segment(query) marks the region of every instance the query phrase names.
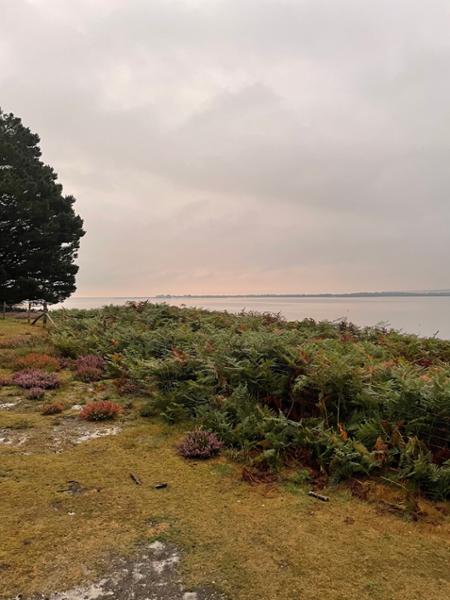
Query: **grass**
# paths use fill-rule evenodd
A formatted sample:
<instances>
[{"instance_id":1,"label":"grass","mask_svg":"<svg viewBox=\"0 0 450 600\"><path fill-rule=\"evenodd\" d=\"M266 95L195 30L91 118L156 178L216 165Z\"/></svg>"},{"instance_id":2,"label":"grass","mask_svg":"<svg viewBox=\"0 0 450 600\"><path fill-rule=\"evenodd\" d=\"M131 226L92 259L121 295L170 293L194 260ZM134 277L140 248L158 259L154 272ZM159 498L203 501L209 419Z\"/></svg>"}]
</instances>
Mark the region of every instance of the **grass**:
<instances>
[{"instance_id":1,"label":"grass","mask_svg":"<svg viewBox=\"0 0 450 600\"><path fill-rule=\"evenodd\" d=\"M324 504L307 496L307 485L251 486L241 480L241 466L224 456L208 461L185 461L174 449L190 424L169 425L160 419L139 417L140 400L131 398L133 404L116 423L123 429L117 435L62 447L58 454L47 444L56 427L74 428L80 424L73 411L66 411L63 417L40 416L41 402L23 400L9 411L0 411L0 428L31 436L22 446L0 446L0 568L3 598L62 590L107 571L110 557L115 554L132 554L137 544L148 539L169 539L183 548L183 576L190 584L214 583L234 600L304 599L308 600L367 599L398 600L430 598L444 600L450 596L450 524L448 503L434 504L421 500L424 517L416 523L385 511L382 505L355 499L344 486L327 489L331 501ZM88 384L73 381L69 372L63 372L64 386L48 395L69 405L106 397L120 402L110 382ZM26 334L27 324L0 323L0 334L7 330L13 337ZM67 491L69 480L80 482L83 492L74 494ZM13 392L8 388L0 389L0 402ZM135 472L144 483L138 487L129 476ZM169 484L165 489L154 489L154 484L163 480Z\"/></svg>"}]
</instances>

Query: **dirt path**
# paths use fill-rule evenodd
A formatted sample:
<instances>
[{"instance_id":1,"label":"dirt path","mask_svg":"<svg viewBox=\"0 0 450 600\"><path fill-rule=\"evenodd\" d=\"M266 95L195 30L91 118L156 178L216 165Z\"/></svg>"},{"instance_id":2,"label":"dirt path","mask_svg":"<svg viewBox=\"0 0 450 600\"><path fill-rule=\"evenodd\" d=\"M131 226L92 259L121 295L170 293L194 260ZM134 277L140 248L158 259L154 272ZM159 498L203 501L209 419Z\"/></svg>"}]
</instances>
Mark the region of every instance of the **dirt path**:
<instances>
[{"instance_id":1,"label":"dirt path","mask_svg":"<svg viewBox=\"0 0 450 600\"><path fill-rule=\"evenodd\" d=\"M66 591L35 595L27 600L225 600L225 596L219 592L212 589L187 589L183 584L179 572L181 554L175 546L158 541L154 541L143 548L132 558L115 558L110 565L110 574L105 576L98 580L81 585ZM13 600L26 600L20 593Z\"/></svg>"}]
</instances>

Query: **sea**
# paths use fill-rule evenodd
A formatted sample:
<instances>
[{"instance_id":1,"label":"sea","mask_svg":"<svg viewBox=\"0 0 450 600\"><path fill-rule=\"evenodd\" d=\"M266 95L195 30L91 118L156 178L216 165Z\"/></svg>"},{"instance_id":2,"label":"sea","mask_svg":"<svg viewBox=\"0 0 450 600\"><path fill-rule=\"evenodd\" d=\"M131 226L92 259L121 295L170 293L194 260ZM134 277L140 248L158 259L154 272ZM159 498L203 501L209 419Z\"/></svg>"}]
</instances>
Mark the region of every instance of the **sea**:
<instances>
[{"instance_id":1,"label":"sea","mask_svg":"<svg viewBox=\"0 0 450 600\"><path fill-rule=\"evenodd\" d=\"M197 307L213 310L227 311L235 313L243 310L250 311L279 313L289 320L300 320L307 318L332 321L346 319L360 326L368 326L380 324L405 332L429 337L433 336L450 340L450 296L414 296L410 297L400 296L376 297L263 297L219 297L211 298L188 296L190 297L167 297L163 298L145 297L81 297L74 296L54 308L74 308L83 309L96 308L108 305L122 305L129 301L139 301L146 300L157 303L165 302L171 305Z\"/></svg>"}]
</instances>

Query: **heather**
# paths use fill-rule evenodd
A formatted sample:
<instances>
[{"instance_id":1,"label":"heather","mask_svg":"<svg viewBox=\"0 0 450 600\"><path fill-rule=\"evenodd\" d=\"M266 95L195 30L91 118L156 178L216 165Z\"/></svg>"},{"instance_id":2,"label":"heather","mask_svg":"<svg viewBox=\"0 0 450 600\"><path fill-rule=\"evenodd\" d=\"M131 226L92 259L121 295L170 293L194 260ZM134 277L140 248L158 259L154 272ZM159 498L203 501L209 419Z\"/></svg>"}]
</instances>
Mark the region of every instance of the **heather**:
<instances>
[{"instance_id":1,"label":"heather","mask_svg":"<svg viewBox=\"0 0 450 600\"><path fill-rule=\"evenodd\" d=\"M59 414L63 412L65 408L64 404L60 402L51 402L44 404L42 407L41 414L46 416Z\"/></svg>"},{"instance_id":2,"label":"heather","mask_svg":"<svg viewBox=\"0 0 450 600\"><path fill-rule=\"evenodd\" d=\"M41 387L33 387L26 389L25 395L27 399L34 400L39 400L43 398L45 394L45 390Z\"/></svg>"},{"instance_id":3,"label":"heather","mask_svg":"<svg viewBox=\"0 0 450 600\"><path fill-rule=\"evenodd\" d=\"M145 413L159 415L169 422L193 421L214 434L252 469L276 472L288 465L307 470L312 479L325 475L332 482L355 477L382 476L420 489L433 498L450 498L450 342L433 338L420 338L379 327L359 328L347 322L284 321L279 315L244 313L237 315L163 305L142 304L88 311L71 311L58 320L58 326L52 333L52 341L62 355L73 357L93 354L104 358L108 375L139 389L148 396Z\"/></svg>"},{"instance_id":4,"label":"heather","mask_svg":"<svg viewBox=\"0 0 450 600\"><path fill-rule=\"evenodd\" d=\"M11 380L13 384L25 389L53 389L59 387L59 378L54 374L38 369L27 369L17 372L12 376Z\"/></svg>"},{"instance_id":5,"label":"heather","mask_svg":"<svg viewBox=\"0 0 450 600\"><path fill-rule=\"evenodd\" d=\"M79 356L74 362L75 369L77 378L85 382L92 382L102 379L105 362L103 358L99 356L90 354Z\"/></svg>"},{"instance_id":6,"label":"heather","mask_svg":"<svg viewBox=\"0 0 450 600\"><path fill-rule=\"evenodd\" d=\"M180 455L186 458L201 459L211 458L219 453L222 446L221 442L214 433L200 429L196 429L187 433L184 439L178 446L178 451Z\"/></svg>"},{"instance_id":7,"label":"heather","mask_svg":"<svg viewBox=\"0 0 450 600\"><path fill-rule=\"evenodd\" d=\"M90 402L81 409L79 416L81 420L100 421L114 419L122 413L122 407L114 402L108 401L104 401Z\"/></svg>"},{"instance_id":8,"label":"heather","mask_svg":"<svg viewBox=\"0 0 450 600\"><path fill-rule=\"evenodd\" d=\"M50 371L55 371L60 368L60 364L57 358L46 354L32 352L25 355L18 356L15 361L15 367L17 370L32 369L38 369Z\"/></svg>"}]
</instances>

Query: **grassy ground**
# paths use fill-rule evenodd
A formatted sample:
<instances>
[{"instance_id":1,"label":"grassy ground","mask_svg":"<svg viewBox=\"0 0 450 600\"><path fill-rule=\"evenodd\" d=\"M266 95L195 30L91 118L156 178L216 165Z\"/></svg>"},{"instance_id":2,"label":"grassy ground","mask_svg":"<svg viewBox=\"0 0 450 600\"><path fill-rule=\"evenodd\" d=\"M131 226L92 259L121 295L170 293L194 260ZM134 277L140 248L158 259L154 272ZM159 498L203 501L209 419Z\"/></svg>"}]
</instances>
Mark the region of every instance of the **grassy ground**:
<instances>
[{"instance_id":1,"label":"grassy ground","mask_svg":"<svg viewBox=\"0 0 450 600\"><path fill-rule=\"evenodd\" d=\"M420 599L425 597L437 600L450 598L450 520L444 513L449 505L422 504L426 515L416 523L385 511L380 505L353 498L345 488L329 490L331 501L325 504L306 496L307 487L291 485L253 487L242 481L239 466L223 457L205 462L186 462L173 451L182 430L138 416L139 399L133 400L117 424L122 430L115 435L75 444L80 425L76 410L66 410L62 416L44 417L39 412L41 402L25 400L17 388L3 387L0 391L0 404L18 403L0 411L0 429L13 442L0 445L0 574L3 598L66 589L107 570L111 555L131 553L140 541L161 537L175 541L184 551L183 567L185 580L194 584L213 583L235 600L260 599ZM0 321L0 375L8 373L15 354L28 351L30 336L41 350L46 343L42 330L17 321ZM84 384L71 381L67 372L61 389L49 394L66 402L68 406L96 398L116 399L110 383ZM69 481L79 481L81 492L71 493ZM144 483L138 487L129 476L135 472ZM169 483L166 489L153 488L160 480Z\"/></svg>"}]
</instances>

